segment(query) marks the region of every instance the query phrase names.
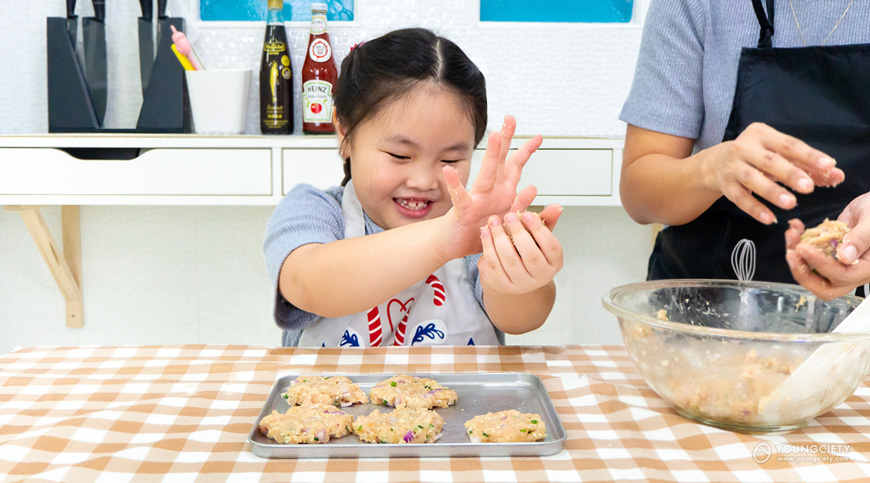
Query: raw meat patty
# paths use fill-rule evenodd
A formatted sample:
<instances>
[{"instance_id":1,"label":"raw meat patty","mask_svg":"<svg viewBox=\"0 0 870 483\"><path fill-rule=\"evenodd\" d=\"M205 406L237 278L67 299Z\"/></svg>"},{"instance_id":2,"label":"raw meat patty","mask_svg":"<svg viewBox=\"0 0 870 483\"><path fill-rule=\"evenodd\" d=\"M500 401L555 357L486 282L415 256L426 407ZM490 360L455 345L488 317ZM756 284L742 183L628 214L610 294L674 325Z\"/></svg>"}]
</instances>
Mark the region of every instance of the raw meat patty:
<instances>
[{"instance_id":1,"label":"raw meat patty","mask_svg":"<svg viewBox=\"0 0 870 483\"><path fill-rule=\"evenodd\" d=\"M368 399L363 391L346 376L300 376L292 382L291 387L282 395L290 405L318 404L330 404L345 407L358 403L367 403Z\"/></svg>"},{"instance_id":2,"label":"raw meat patty","mask_svg":"<svg viewBox=\"0 0 870 483\"><path fill-rule=\"evenodd\" d=\"M533 442L546 438L546 427L544 422L538 414L530 413L521 413L516 410L512 409L489 414L477 416L466 422L465 426L470 440L475 443L484 442Z\"/></svg>"},{"instance_id":3,"label":"raw meat patty","mask_svg":"<svg viewBox=\"0 0 870 483\"><path fill-rule=\"evenodd\" d=\"M395 444L420 443L431 443L439 439L443 424L443 418L435 412L429 409L404 407L388 413L381 413L376 409L367 416L359 416L354 423L353 429L362 441L372 443Z\"/></svg>"},{"instance_id":4,"label":"raw meat patty","mask_svg":"<svg viewBox=\"0 0 870 483\"><path fill-rule=\"evenodd\" d=\"M443 387L435 379L421 378L405 375L398 375L374 385L369 394L373 404L381 404L398 408L406 407L423 408L445 408L456 403L457 393L453 390Z\"/></svg>"},{"instance_id":5,"label":"raw meat patty","mask_svg":"<svg viewBox=\"0 0 870 483\"><path fill-rule=\"evenodd\" d=\"M289 407L285 414L274 411L259 422L259 431L263 434L282 444L316 443L326 443L332 438L340 438L350 433L354 417L330 404L309 404L311 405Z\"/></svg>"}]
</instances>

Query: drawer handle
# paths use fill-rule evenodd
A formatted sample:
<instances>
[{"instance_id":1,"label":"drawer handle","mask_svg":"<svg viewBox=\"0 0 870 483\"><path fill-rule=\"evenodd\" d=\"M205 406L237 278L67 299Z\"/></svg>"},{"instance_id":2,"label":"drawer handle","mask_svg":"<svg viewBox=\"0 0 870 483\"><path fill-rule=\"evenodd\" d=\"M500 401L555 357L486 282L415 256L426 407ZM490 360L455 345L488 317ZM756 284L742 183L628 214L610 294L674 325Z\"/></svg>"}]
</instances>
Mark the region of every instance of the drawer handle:
<instances>
[{"instance_id":1,"label":"drawer handle","mask_svg":"<svg viewBox=\"0 0 870 483\"><path fill-rule=\"evenodd\" d=\"M83 161L94 160L112 160L126 161L138 158L144 150L140 148L125 148L57 148L73 157Z\"/></svg>"}]
</instances>

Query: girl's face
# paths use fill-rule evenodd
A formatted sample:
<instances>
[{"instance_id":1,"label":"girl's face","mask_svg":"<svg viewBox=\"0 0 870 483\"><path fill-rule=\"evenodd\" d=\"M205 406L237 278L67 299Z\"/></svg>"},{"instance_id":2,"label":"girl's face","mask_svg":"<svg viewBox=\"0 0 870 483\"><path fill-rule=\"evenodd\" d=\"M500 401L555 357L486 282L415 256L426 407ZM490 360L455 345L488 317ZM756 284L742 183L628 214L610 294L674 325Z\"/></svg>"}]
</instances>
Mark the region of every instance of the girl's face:
<instances>
[{"instance_id":1,"label":"girl's face","mask_svg":"<svg viewBox=\"0 0 870 483\"><path fill-rule=\"evenodd\" d=\"M474 128L459 96L432 83L423 82L400 98L392 101L371 118L360 123L341 156L351 158L351 179L363 209L381 228L389 229L444 215L453 206L441 168L448 165L456 169L463 184L467 183L474 144Z\"/></svg>"}]
</instances>

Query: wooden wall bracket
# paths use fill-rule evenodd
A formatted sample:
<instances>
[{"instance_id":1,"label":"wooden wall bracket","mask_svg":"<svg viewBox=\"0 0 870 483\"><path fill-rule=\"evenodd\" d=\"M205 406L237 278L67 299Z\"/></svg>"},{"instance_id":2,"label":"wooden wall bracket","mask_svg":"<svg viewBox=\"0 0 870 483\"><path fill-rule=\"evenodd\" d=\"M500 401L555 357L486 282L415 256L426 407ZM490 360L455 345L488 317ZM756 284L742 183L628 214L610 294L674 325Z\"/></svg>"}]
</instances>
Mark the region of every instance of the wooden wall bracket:
<instances>
[{"instance_id":1,"label":"wooden wall bracket","mask_svg":"<svg viewBox=\"0 0 870 483\"><path fill-rule=\"evenodd\" d=\"M66 303L66 327L79 328L83 326L83 296L81 280L81 243L80 206L62 206L62 235L63 249L62 256L59 255L58 247L40 211L41 206L35 205L5 205L3 210L19 213L57 284Z\"/></svg>"}]
</instances>

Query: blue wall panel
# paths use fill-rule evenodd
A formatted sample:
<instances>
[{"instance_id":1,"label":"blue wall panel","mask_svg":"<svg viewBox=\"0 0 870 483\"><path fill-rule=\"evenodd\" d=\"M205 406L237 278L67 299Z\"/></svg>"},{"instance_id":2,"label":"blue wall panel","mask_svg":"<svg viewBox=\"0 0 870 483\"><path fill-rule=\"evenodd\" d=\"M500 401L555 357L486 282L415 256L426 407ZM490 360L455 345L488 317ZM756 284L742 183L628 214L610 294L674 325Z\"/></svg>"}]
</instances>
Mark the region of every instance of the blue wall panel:
<instances>
[{"instance_id":1,"label":"blue wall panel","mask_svg":"<svg viewBox=\"0 0 870 483\"><path fill-rule=\"evenodd\" d=\"M265 0L200 0L200 11L201 19L205 21L265 21L267 8ZM327 3L328 8L327 21L352 21L354 17L353 5L355 0L319 0ZM284 21L310 21L310 0L284 0Z\"/></svg>"},{"instance_id":2,"label":"blue wall panel","mask_svg":"<svg viewBox=\"0 0 870 483\"><path fill-rule=\"evenodd\" d=\"M480 21L509 22L574 22L578 23L619 22L625 23L631 20L633 0L549 0L543 1L521 0L480 0Z\"/></svg>"}]
</instances>

